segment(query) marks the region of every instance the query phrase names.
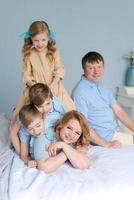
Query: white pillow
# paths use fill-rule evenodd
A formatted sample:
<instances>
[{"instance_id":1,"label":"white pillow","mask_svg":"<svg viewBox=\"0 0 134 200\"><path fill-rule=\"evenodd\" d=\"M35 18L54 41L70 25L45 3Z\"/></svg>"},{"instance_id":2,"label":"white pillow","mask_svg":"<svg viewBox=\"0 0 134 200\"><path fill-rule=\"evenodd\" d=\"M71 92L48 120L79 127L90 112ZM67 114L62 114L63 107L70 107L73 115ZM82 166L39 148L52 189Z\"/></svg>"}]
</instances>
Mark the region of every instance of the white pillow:
<instances>
[{"instance_id":1,"label":"white pillow","mask_svg":"<svg viewBox=\"0 0 134 200\"><path fill-rule=\"evenodd\" d=\"M10 120L8 119L7 118L5 114L6 113L0 113L0 152L4 150L4 148L7 149L5 148L9 148L10 144L9 135L9 130Z\"/></svg>"}]
</instances>

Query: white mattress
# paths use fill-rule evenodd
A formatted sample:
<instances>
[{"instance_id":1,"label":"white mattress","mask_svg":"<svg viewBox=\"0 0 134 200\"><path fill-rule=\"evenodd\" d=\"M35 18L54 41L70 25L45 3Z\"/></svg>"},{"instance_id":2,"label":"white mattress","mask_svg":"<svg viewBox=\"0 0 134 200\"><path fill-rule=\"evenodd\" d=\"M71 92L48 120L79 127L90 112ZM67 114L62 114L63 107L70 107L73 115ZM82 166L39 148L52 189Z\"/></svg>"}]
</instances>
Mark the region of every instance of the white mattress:
<instances>
[{"instance_id":1,"label":"white mattress","mask_svg":"<svg viewBox=\"0 0 134 200\"><path fill-rule=\"evenodd\" d=\"M63 165L55 172L47 175L43 172L33 169L29 168L23 164L23 162L15 155L12 166L10 175L9 190L9 200L107 200L130 200L134 200L134 147L127 147L116 149L110 149L99 147L91 147L87 153L92 157L92 163L91 167L87 170L80 170L74 169L67 163Z\"/></svg>"}]
</instances>

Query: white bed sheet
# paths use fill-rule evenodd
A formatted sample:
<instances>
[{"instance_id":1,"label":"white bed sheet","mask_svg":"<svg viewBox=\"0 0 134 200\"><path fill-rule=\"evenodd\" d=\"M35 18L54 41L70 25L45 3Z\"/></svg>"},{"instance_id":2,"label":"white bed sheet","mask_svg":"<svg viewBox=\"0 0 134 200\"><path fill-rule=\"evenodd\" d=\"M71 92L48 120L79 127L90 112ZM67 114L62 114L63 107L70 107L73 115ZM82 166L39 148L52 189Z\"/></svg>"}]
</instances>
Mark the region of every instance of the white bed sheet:
<instances>
[{"instance_id":1,"label":"white bed sheet","mask_svg":"<svg viewBox=\"0 0 134 200\"><path fill-rule=\"evenodd\" d=\"M80 170L74 169L67 163L61 166L57 171L53 173L48 175L43 172L33 169L29 168L23 164L23 162L15 155L10 175L9 190L9 200L120 200L134 200L134 147L127 147L116 149L110 149L99 147L91 147L87 153L92 157L92 164L89 170Z\"/></svg>"}]
</instances>

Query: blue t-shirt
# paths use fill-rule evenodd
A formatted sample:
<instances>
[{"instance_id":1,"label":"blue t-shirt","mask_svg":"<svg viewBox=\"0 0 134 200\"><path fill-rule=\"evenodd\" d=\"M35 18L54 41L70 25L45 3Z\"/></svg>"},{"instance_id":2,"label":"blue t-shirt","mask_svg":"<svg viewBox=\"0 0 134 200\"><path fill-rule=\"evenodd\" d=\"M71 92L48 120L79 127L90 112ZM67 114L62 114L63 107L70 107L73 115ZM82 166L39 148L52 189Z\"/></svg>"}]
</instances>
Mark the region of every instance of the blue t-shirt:
<instances>
[{"instance_id":1,"label":"blue t-shirt","mask_svg":"<svg viewBox=\"0 0 134 200\"><path fill-rule=\"evenodd\" d=\"M25 143L25 144L29 145L31 157L36 159L40 159L41 158L40 155L44 155L44 157L48 156L47 152L45 150L45 144L49 143L53 143L55 140L54 126L57 120L61 118L64 114L66 111L63 103L58 97L54 97L52 102L52 107L51 111L50 111L45 119L45 122L44 135L38 138L39 137L35 137L30 134L25 127L22 126L20 129L19 134L20 139L21 143ZM43 145L44 143L44 147Z\"/></svg>"},{"instance_id":2,"label":"blue t-shirt","mask_svg":"<svg viewBox=\"0 0 134 200\"><path fill-rule=\"evenodd\" d=\"M56 142L56 138L55 134L54 129L55 128L52 127L48 128L42 136L37 138L37 136L34 142L34 148L33 146L34 152L34 156L35 160L38 160L42 158L47 158L49 157L48 153L45 148L45 145L48 144L54 143Z\"/></svg>"},{"instance_id":3,"label":"blue t-shirt","mask_svg":"<svg viewBox=\"0 0 134 200\"><path fill-rule=\"evenodd\" d=\"M85 115L90 125L95 131L96 133L105 139L109 141L112 140L112 139L114 132L118 130L118 125L115 119L114 112L113 114L112 105L117 102L116 101L112 94L102 83L102 82L95 83L91 82L83 75L78 83L73 90L72 95L75 105L77 110Z\"/></svg>"}]
</instances>

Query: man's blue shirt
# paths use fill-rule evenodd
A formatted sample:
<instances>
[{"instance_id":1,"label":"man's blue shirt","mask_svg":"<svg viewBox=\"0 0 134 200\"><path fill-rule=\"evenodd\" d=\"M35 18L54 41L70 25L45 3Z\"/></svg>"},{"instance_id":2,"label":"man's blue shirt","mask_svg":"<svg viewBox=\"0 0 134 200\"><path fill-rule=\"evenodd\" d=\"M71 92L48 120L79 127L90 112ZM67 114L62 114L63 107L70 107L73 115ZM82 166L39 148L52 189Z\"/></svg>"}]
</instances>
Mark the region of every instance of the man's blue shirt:
<instances>
[{"instance_id":1,"label":"man's blue shirt","mask_svg":"<svg viewBox=\"0 0 134 200\"><path fill-rule=\"evenodd\" d=\"M77 110L85 115L88 121L90 126L95 130L95 132L105 139L109 141L112 139L114 132L118 130L118 126L112 109L112 105L117 102L116 101L112 94L102 83L103 82L94 83L90 81L83 75L73 90L72 97L74 101Z\"/></svg>"}]
</instances>

